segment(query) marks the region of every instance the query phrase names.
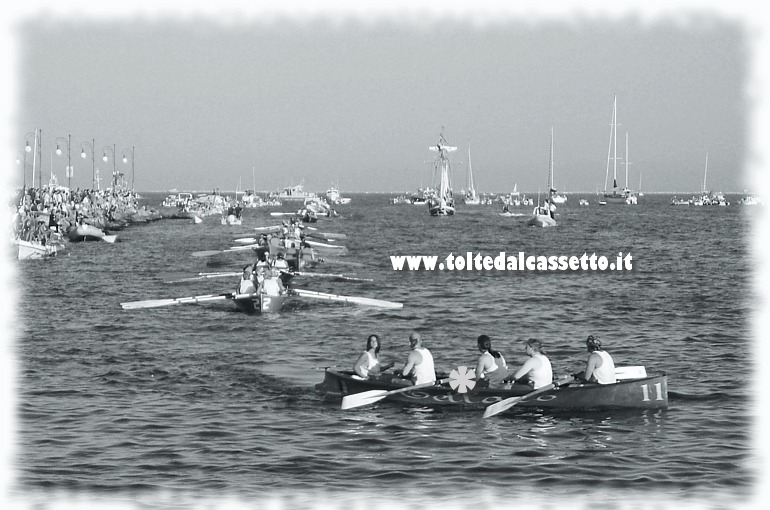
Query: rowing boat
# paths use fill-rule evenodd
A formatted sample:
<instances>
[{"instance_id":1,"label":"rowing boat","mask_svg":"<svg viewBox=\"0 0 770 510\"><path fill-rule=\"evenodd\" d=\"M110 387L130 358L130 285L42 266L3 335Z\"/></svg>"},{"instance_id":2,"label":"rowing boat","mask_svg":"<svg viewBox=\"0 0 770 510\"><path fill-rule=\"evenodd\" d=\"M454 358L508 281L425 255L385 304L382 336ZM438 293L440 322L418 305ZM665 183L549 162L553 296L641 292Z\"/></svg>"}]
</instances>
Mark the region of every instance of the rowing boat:
<instances>
[{"instance_id":1,"label":"rowing boat","mask_svg":"<svg viewBox=\"0 0 770 510\"><path fill-rule=\"evenodd\" d=\"M37 241L27 241L19 239L14 241L18 248L18 252L17 256L18 260L40 259L54 256L57 254L57 250L64 247L63 244L57 243L53 243L43 244Z\"/></svg>"},{"instance_id":2,"label":"rowing boat","mask_svg":"<svg viewBox=\"0 0 770 510\"><path fill-rule=\"evenodd\" d=\"M82 223L73 226L67 233L68 237L71 242L88 241L101 240L110 243L114 243L116 239L117 235L107 235L100 229L90 224Z\"/></svg>"},{"instance_id":3,"label":"rowing boat","mask_svg":"<svg viewBox=\"0 0 770 510\"><path fill-rule=\"evenodd\" d=\"M630 409L656 409L668 407L667 376L665 372L657 372L641 377L621 380L613 384L573 383L557 387L541 393L535 397L521 400L516 407L522 407L555 410L588 410L625 408ZM509 398L523 396L533 391L529 385L513 384L503 388L475 388L460 394L448 385L439 385L394 393L387 398L395 401L423 406L451 406L480 409ZM395 389L403 389L403 383L394 382L390 376L384 375L377 379L361 379L350 370L325 369L325 379L314 388L326 397L335 399L348 395L375 390L391 391Z\"/></svg>"}]
</instances>

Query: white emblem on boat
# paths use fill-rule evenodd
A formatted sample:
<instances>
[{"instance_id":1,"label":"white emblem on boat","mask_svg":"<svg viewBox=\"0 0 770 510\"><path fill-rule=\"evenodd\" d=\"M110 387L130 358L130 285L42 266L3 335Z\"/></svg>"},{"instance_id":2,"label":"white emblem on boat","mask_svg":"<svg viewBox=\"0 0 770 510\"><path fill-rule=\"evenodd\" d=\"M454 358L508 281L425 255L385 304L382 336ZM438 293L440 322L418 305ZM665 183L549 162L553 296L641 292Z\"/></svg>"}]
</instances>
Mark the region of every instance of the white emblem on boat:
<instances>
[{"instance_id":1,"label":"white emblem on boat","mask_svg":"<svg viewBox=\"0 0 770 510\"><path fill-rule=\"evenodd\" d=\"M476 383L474 379L476 375L474 369L469 369L465 366L458 366L458 368L451 371L449 375L449 383L451 388L459 393L465 393L469 390L474 388Z\"/></svg>"}]
</instances>

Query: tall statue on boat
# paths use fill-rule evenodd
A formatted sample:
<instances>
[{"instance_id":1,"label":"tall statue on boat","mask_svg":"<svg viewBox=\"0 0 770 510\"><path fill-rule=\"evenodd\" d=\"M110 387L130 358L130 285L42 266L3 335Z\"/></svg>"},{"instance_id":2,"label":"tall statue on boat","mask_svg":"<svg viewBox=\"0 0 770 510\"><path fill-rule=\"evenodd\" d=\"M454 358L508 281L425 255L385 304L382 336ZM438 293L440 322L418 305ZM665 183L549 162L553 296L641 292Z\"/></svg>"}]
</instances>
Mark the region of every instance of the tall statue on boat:
<instances>
[{"instance_id":1,"label":"tall statue on boat","mask_svg":"<svg viewBox=\"0 0 770 510\"><path fill-rule=\"evenodd\" d=\"M457 147L448 146L442 131L440 135L439 142L434 146L429 147L429 149L438 153L434 163L434 180L438 174L439 181L439 185L435 186L435 191L427 200L430 213L433 216L442 216L453 215L455 211L454 201L450 179L450 162L448 157L448 153L457 150Z\"/></svg>"}]
</instances>

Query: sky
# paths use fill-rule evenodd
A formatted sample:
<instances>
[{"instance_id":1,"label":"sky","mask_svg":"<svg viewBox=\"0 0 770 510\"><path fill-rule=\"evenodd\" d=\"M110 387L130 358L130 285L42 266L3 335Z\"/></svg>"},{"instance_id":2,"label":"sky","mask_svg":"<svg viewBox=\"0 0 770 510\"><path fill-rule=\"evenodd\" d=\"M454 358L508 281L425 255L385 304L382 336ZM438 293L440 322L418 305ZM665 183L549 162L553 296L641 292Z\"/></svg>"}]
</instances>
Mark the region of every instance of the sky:
<instances>
[{"instance_id":1,"label":"sky","mask_svg":"<svg viewBox=\"0 0 770 510\"><path fill-rule=\"evenodd\" d=\"M613 99L617 95L617 181L629 187L646 191L698 192L702 187L730 193L753 189L746 175L751 117L752 34L746 19L700 2L676 12L590 9L592 3L556 2L566 8L540 14L463 9L458 2L443 2L444 11L400 9L365 16L341 3L340 13L226 11L150 14L143 2L140 8L96 15L60 8L26 12L10 28L15 47L13 117L10 125L11 167L25 146L25 134L42 129L41 154L37 173L46 183L53 172L64 185L68 154L54 155L57 137L71 137L69 153L74 170L71 186L90 187L96 167L105 184L116 166L139 191L273 189L303 183L306 190L320 192L335 184L343 193L412 191L432 183L432 146L442 132L449 144L459 147L452 157L452 182L456 191L465 186L470 151L476 188L482 192L537 191L548 186L550 130L554 130L554 186L561 191L590 192L606 189ZM31 181L32 161L26 160L26 174L18 163L11 182ZM94 163L88 146L83 160L81 143L94 141ZM609 188L615 167L609 165Z\"/></svg>"}]
</instances>

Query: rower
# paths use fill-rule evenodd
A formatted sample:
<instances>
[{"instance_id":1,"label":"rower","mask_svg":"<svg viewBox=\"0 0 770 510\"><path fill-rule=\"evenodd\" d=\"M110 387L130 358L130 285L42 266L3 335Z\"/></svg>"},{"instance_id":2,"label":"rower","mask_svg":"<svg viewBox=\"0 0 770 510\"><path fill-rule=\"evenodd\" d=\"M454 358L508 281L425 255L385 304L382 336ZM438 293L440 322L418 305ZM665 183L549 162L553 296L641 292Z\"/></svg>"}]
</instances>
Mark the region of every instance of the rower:
<instances>
[{"instance_id":1,"label":"rower","mask_svg":"<svg viewBox=\"0 0 770 510\"><path fill-rule=\"evenodd\" d=\"M589 335L586 340L586 347L589 353L586 363L586 367L584 371L572 375L576 378L586 382L592 382L602 384L611 384L617 382L614 362L610 354L602 349L601 341L593 335Z\"/></svg>"},{"instance_id":2,"label":"rower","mask_svg":"<svg viewBox=\"0 0 770 510\"><path fill-rule=\"evenodd\" d=\"M243 270L242 279L239 284L238 289L238 294L251 294L256 292L256 288L254 284L252 266L251 264L244 266Z\"/></svg>"}]
</instances>

